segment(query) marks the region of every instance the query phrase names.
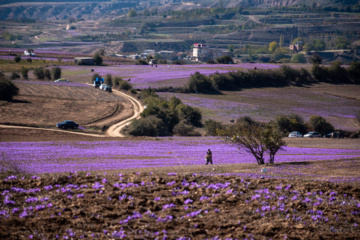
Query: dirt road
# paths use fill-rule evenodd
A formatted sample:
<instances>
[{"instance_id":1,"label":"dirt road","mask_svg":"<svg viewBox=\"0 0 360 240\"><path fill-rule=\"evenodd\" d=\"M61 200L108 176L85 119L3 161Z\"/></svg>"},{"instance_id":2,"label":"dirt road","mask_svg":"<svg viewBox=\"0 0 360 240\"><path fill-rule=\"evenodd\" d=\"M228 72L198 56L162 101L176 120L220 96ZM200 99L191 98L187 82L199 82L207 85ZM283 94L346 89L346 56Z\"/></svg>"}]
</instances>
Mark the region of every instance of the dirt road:
<instances>
[{"instance_id":1,"label":"dirt road","mask_svg":"<svg viewBox=\"0 0 360 240\"><path fill-rule=\"evenodd\" d=\"M133 107L133 115L130 117L120 122L109 127L109 128L106 133L106 135L113 137L124 137L124 135L120 133L121 129L123 129L123 128L131 123L131 120L140 118L140 115L141 113L144 109L140 102L136 99L133 97L116 90L114 90L113 93L123 97L130 101Z\"/></svg>"},{"instance_id":2,"label":"dirt road","mask_svg":"<svg viewBox=\"0 0 360 240\"><path fill-rule=\"evenodd\" d=\"M101 134L97 134L87 133L75 131L70 131L58 129L43 128L29 127L24 126L4 125L0 125L0 128L4 128L7 129L11 128L24 129L29 129L49 131L56 132L63 132L80 135L92 137L102 137L100 138L109 137L126 137L119 132L126 126L130 124L132 119L140 118L140 114L144 109L139 101L133 97L119 91L113 89L113 94L119 95L127 100L131 103L133 109L132 114L128 117L124 119L124 115L118 115L112 116L108 119L107 117L96 124L107 124L111 119L111 122L116 122L116 120L120 121L110 126L105 135Z\"/></svg>"}]
</instances>

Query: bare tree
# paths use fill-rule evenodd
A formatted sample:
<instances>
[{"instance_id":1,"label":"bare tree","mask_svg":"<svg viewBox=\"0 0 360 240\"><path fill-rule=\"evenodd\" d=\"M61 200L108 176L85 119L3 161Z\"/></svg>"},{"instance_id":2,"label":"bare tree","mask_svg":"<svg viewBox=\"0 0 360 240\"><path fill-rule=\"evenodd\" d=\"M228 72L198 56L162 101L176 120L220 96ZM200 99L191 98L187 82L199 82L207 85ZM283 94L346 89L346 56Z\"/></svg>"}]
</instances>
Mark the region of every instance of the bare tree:
<instances>
[{"instance_id":1,"label":"bare tree","mask_svg":"<svg viewBox=\"0 0 360 240\"><path fill-rule=\"evenodd\" d=\"M276 153L286 144L282 139L282 136L280 131L274 126L269 124L267 125L261 124L251 120L252 121L241 121L227 128L218 131L218 135L226 136L236 145L240 148L252 154L255 158L258 164L260 165L264 164L264 153L268 152L270 156L270 163L273 165Z\"/></svg>"}]
</instances>

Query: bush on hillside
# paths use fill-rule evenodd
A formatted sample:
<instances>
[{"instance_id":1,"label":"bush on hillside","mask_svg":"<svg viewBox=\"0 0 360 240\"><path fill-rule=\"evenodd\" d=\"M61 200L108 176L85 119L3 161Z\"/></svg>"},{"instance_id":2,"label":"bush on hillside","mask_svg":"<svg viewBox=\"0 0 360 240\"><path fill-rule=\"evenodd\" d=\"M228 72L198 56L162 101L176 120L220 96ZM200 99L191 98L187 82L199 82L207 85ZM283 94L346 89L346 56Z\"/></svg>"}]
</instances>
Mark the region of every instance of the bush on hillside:
<instances>
[{"instance_id":1,"label":"bush on hillside","mask_svg":"<svg viewBox=\"0 0 360 240\"><path fill-rule=\"evenodd\" d=\"M181 121L181 122L174 126L173 132L175 135L182 136L194 136L199 134L194 132L194 128L193 126L188 124L184 121Z\"/></svg>"},{"instance_id":2,"label":"bush on hillside","mask_svg":"<svg viewBox=\"0 0 360 240\"><path fill-rule=\"evenodd\" d=\"M135 119L130 125L130 129L129 134L133 135L134 136L164 136L168 135L168 133L167 128L162 120L154 116L147 116L149 117L144 117L139 119Z\"/></svg>"},{"instance_id":3,"label":"bush on hillside","mask_svg":"<svg viewBox=\"0 0 360 240\"><path fill-rule=\"evenodd\" d=\"M292 57L290 62L293 63L306 63L306 59L304 55L300 53L298 54L296 54Z\"/></svg>"},{"instance_id":4,"label":"bush on hillside","mask_svg":"<svg viewBox=\"0 0 360 240\"><path fill-rule=\"evenodd\" d=\"M113 86L115 87L119 87L120 83L122 83L124 80L120 77L115 77L115 79L113 81Z\"/></svg>"},{"instance_id":5,"label":"bush on hillside","mask_svg":"<svg viewBox=\"0 0 360 240\"><path fill-rule=\"evenodd\" d=\"M14 58L15 63L19 63L21 61L21 57L18 55L17 54Z\"/></svg>"},{"instance_id":6,"label":"bush on hillside","mask_svg":"<svg viewBox=\"0 0 360 240\"><path fill-rule=\"evenodd\" d=\"M176 106L175 110L180 121L184 121L185 123L200 127L202 125L201 122L202 116L200 110L199 110L196 108L183 104L180 104Z\"/></svg>"},{"instance_id":7,"label":"bush on hillside","mask_svg":"<svg viewBox=\"0 0 360 240\"><path fill-rule=\"evenodd\" d=\"M226 55L224 56L223 56L216 58L216 62L222 64L233 64L234 62L232 58L233 57L231 57L227 55Z\"/></svg>"},{"instance_id":8,"label":"bush on hillside","mask_svg":"<svg viewBox=\"0 0 360 240\"><path fill-rule=\"evenodd\" d=\"M112 86L113 84L112 79L112 75L111 74L107 74L105 80L105 84Z\"/></svg>"},{"instance_id":9,"label":"bush on hillside","mask_svg":"<svg viewBox=\"0 0 360 240\"><path fill-rule=\"evenodd\" d=\"M21 69L21 75L23 79L28 79L28 72L29 70L27 68L23 67Z\"/></svg>"},{"instance_id":10,"label":"bush on hillside","mask_svg":"<svg viewBox=\"0 0 360 240\"><path fill-rule=\"evenodd\" d=\"M103 61L103 59L99 53L95 53L93 59L94 57L94 61L95 65L102 65Z\"/></svg>"},{"instance_id":11,"label":"bush on hillside","mask_svg":"<svg viewBox=\"0 0 360 240\"><path fill-rule=\"evenodd\" d=\"M43 72L44 70L44 74L45 78L48 78L46 79L51 80L51 73L49 69L44 69Z\"/></svg>"},{"instance_id":12,"label":"bush on hillside","mask_svg":"<svg viewBox=\"0 0 360 240\"><path fill-rule=\"evenodd\" d=\"M1 76L0 79L0 100L10 101L12 100L14 96L18 95L19 91L15 84L14 84L3 76Z\"/></svg>"},{"instance_id":13,"label":"bush on hillside","mask_svg":"<svg viewBox=\"0 0 360 240\"><path fill-rule=\"evenodd\" d=\"M291 132L293 131L297 131L301 133L301 134L305 134L307 131L306 125L302 117L296 114L292 114L288 115L285 115L277 116L275 122L275 124L276 126L283 135L286 136Z\"/></svg>"},{"instance_id":14,"label":"bush on hillside","mask_svg":"<svg viewBox=\"0 0 360 240\"><path fill-rule=\"evenodd\" d=\"M314 64L321 64L322 62L322 58L319 54L315 53L314 52L310 58L310 62Z\"/></svg>"},{"instance_id":15,"label":"bush on hillside","mask_svg":"<svg viewBox=\"0 0 360 240\"><path fill-rule=\"evenodd\" d=\"M52 76L54 80L61 78L61 68L59 67L53 67L52 70Z\"/></svg>"},{"instance_id":16,"label":"bush on hillside","mask_svg":"<svg viewBox=\"0 0 360 240\"><path fill-rule=\"evenodd\" d=\"M10 79L13 80L20 78L20 75L16 72L12 72L10 76Z\"/></svg>"},{"instance_id":17,"label":"bush on hillside","mask_svg":"<svg viewBox=\"0 0 360 240\"><path fill-rule=\"evenodd\" d=\"M219 129L220 131L223 127L223 125L221 123L211 119L210 119L206 121L205 122L204 127L206 135L209 136L216 136L218 132Z\"/></svg>"},{"instance_id":18,"label":"bush on hillside","mask_svg":"<svg viewBox=\"0 0 360 240\"><path fill-rule=\"evenodd\" d=\"M360 62L357 62L353 61L350 65L348 69L349 75L352 81L356 83L360 83Z\"/></svg>"},{"instance_id":19,"label":"bush on hillside","mask_svg":"<svg viewBox=\"0 0 360 240\"><path fill-rule=\"evenodd\" d=\"M202 92L200 93L208 92L214 90L213 86L208 77L204 75L199 73L200 72L195 72L195 74L191 75L189 79L187 88L189 92Z\"/></svg>"},{"instance_id":20,"label":"bush on hillside","mask_svg":"<svg viewBox=\"0 0 360 240\"><path fill-rule=\"evenodd\" d=\"M310 117L309 121L309 125L311 128L311 130L316 131L323 135L334 131L336 129L322 117L317 115L314 115Z\"/></svg>"},{"instance_id":21,"label":"bush on hillside","mask_svg":"<svg viewBox=\"0 0 360 240\"><path fill-rule=\"evenodd\" d=\"M44 69L41 67L37 68L35 68L33 72L36 78L42 80L46 77L45 76Z\"/></svg>"},{"instance_id":22,"label":"bush on hillside","mask_svg":"<svg viewBox=\"0 0 360 240\"><path fill-rule=\"evenodd\" d=\"M120 81L119 87L120 89L128 91L128 90L132 89L132 84L127 81L122 81L121 83Z\"/></svg>"}]
</instances>

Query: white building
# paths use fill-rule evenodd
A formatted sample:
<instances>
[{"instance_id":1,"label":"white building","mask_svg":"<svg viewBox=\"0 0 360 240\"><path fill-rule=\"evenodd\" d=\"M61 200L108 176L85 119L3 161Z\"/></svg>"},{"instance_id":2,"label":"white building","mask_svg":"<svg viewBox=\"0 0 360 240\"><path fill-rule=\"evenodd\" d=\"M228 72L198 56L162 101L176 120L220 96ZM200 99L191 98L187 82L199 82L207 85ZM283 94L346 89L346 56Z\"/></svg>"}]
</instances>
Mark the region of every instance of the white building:
<instances>
[{"instance_id":1,"label":"white building","mask_svg":"<svg viewBox=\"0 0 360 240\"><path fill-rule=\"evenodd\" d=\"M195 43L193 46L193 59L196 61L203 61L212 60L212 55L210 49L207 45L199 43Z\"/></svg>"}]
</instances>

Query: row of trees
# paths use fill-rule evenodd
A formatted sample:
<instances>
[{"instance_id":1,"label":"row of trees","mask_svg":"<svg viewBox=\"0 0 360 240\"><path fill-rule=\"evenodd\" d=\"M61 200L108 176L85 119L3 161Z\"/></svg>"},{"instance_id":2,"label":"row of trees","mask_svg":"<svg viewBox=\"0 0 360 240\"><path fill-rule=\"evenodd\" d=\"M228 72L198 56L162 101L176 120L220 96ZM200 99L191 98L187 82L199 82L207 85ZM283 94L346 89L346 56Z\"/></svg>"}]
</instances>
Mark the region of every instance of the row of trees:
<instances>
[{"instance_id":1,"label":"row of trees","mask_svg":"<svg viewBox=\"0 0 360 240\"><path fill-rule=\"evenodd\" d=\"M201 135L194 131L194 127L200 127L202 116L199 110L190 106L183 104L180 99L173 97L169 100L159 97L154 90L149 88L141 92L141 97L146 108L141 114L141 118L132 122L129 127L129 134L136 136L166 136L175 134L178 135Z\"/></svg>"},{"instance_id":2,"label":"row of trees","mask_svg":"<svg viewBox=\"0 0 360 240\"><path fill-rule=\"evenodd\" d=\"M299 85L312 84L318 82L345 83L360 83L360 63L354 62L347 68L342 67L340 62L336 61L329 67L320 66L319 64L314 64L310 74L305 68L295 69L285 65L278 69L272 69L268 70L254 69L248 70L247 72L241 71L225 73L217 73L207 76L198 72L190 76L187 86L185 87L185 91L190 92L213 93L220 90L239 90L243 88L268 87L280 87L292 85Z\"/></svg>"},{"instance_id":3,"label":"row of trees","mask_svg":"<svg viewBox=\"0 0 360 240\"><path fill-rule=\"evenodd\" d=\"M18 95L19 91L18 87L14 84L8 79L6 77L3 73L0 72L0 100L9 101L11 101L12 100L14 96Z\"/></svg>"},{"instance_id":4,"label":"row of trees","mask_svg":"<svg viewBox=\"0 0 360 240\"><path fill-rule=\"evenodd\" d=\"M40 67L39 68L35 68L33 72L36 78L42 80L46 79L45 78L49 80L53 79L53 80L57 79L61 77L61 68L59 67L54 67L50 70L46 68ZM26 71L25 69L24 71Z\"/></svg>"},{"instance_id":5,"label":"row of trees","mask_svg":"<svg viewBox=\"0 0 360 240\"><path fill-rule=\"evenodd\" d=\"M295 114L278 116L275 121L271 121L268 123L261 123L255 121L249 117L244 117L240 118L233 124L224 126L219 122L212 120L206 121L204 126L208 135L225 136L227 140L229 140L240 148L245 150L253 155L260 166L265 163L264 153L269 153L269 163L274 164L276 153L286 144L283 138L293 131L298 131L304 134L308 131L317 131L322 134L326 134L334 131L334 127L321 116L312 115L307 123L299 116Z\"/></svg>"},{"instance_id":6,"label":"row of trees","mask_svg":"<svg viewBox=\"0 0 360 240\"><path fill-rule=\"evenodd\" d=\"M279 133L282 137L288 136L290 132L294 131L298 131L302 134L312 131L316 131L323 135L327 134L331 132L335 131L334 126L328 122L323 117L316 115L311 116L307 122L300 116L296 114L292 114L288 115L283 115L277 116L275 120L269 122L270 125L276 128ZM207 135L212 136L216 136L222 131L228 127L224 125L219 122L212 120L207 120L204 125L204 128ZM256 122L249 117L245 117L237 119L236 123L247 121L245 122Z\"/></svg>"}]
</instances>

